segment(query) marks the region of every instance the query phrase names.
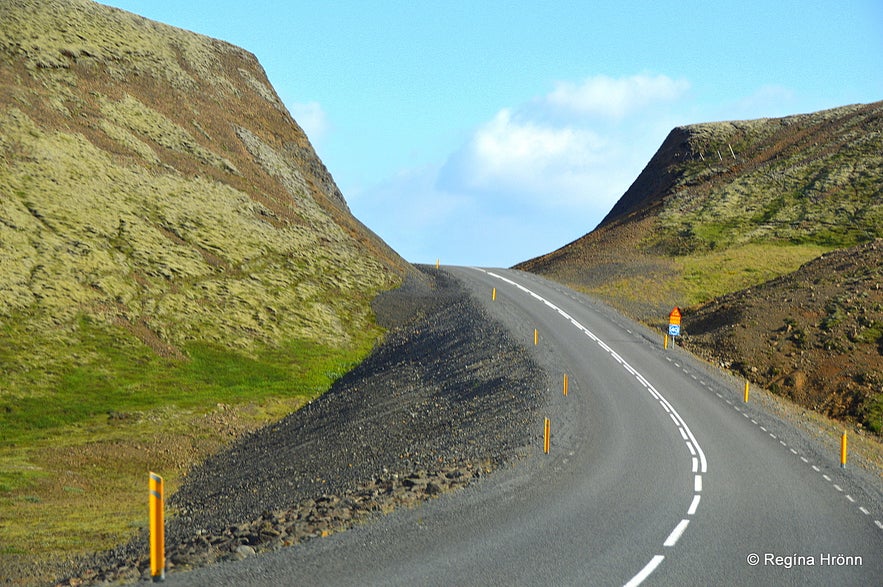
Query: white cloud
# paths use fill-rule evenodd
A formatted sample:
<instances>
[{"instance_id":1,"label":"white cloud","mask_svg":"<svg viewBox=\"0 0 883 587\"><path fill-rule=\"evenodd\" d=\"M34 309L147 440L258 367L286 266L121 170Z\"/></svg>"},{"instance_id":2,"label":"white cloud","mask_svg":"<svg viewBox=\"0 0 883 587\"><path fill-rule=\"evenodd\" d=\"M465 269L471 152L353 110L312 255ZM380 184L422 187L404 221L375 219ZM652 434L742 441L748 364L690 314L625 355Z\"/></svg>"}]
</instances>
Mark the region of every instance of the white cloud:
<instances>
[{"instance_id":1,"label":"white cloud","mask_svg":"<svg viewBox=\"0 0 883 587\"><path fill-rule=\"evenodd\" d=\"M465 145L452 155L441 171L438 184L444 189L469 193L486 199L501 194L548 209L565 207L570 212L597 213L608 210L622 194L661 142L667 129L655 134L661 106L665 106L686 91L689 85L686 81L676 81L666 76L635 75L619 78L596 76L578 83L559 82L549 94L514 108L503 108L490 120L476 129Z\"/></svg>"},{"instance_id":2,"label":"white cloud","mask_svg":"<svg viewBox=\"0 0 883 587\"><path fill-rule=\"evenodd\" d=\"M309 102L307 103L291 103L290 108L292 116L301 127L313 143L322 139L328 128L327 118L326 114L318 102Z\"/></svg>"},{"instance_id":3,"label":"white cloud","mask_svg":"<svg viewBox=\"0 0 883 587\"><path fill-rule=\"evenodd\" d=\"M531 195L544 194L550 201L566 197L588 168L603 163L608 157L605 150L606 140L590 129L570 126L555 127L520 117L509 109L503 109L491 120L477 129L468 143L451 157L443 172L446 187L463 190L483 192L504 190L516 195Z\"/></svg>"},{"instance_id":4,"label":"white cloud","mask_svg":"<svg viewBox=\"0 0 883 587\"><path fill-rule=\"evenodd\" d=\"M578 113L620 119L635 111L654 103L672 101L683 95L689 89L689 83L684 80L674 80L664 75L653 76L642 74L628 77L614 78L603 75L591 77L577 84L569 81L558 82L553 91L545 98L549 104Z\"/></svg>"},{"instance_id":5,"label":"white cloud","mask_svg":"<svg viewBox=\"0 0 883 587\"><path fill-rule=\"evenodd\" d=\"M466 264L509 265L552 250L592 230L632 183L671 129L671 103L689 84L662 76L634 76L615 79L600 76L576 84L558 83L552 92L514 107L503 108L473 131L466 141L441 164L404 172L380 185L371 186L349 202L355 214L409 260L431 262L439 256L443 262ZM605 87L610 95L603 97Z\"/></svg>"}]
</instances>

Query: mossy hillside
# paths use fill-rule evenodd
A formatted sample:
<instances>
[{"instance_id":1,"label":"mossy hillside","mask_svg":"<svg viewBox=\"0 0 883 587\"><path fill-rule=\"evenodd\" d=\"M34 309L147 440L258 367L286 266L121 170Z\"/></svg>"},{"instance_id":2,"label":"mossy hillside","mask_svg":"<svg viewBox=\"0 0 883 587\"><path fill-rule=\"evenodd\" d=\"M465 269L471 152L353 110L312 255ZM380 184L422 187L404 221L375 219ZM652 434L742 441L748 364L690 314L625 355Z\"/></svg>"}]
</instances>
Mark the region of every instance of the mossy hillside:
<instances>
[{"instance_id":1,"label":"mossy hillside","mask_svg":"<svg viewBox=\"0 0 883 587\"><path fill-rule=\"evenodd\" d=\"M5 0L0 8L0 47L23 58L29 69L69 69L73 60L82 60L105 68L121 82L133 74L157 77L175 89L194 91L207 81L214 84L217 92L235 94L235 89L229 85L217 58L219 51L243 51L223 42L151 21L121 10L99 5L89 0Z\"/></svg>"},{"instance_id":2,"label":"mossy hillside","mask_svg":"<svg viewBox=\"0 0 883 587\"><path fill-rule=\"evenodd\" d=\"M23 113L14 111L3 118L4 135L17 134L19 147L27 156L0 171L0 188L13 196L0 203L4 223L0 233L4 246L4 283L0 288L0 315L25 310L35 304L48 310L54 318L67 320L83 310L103 317L108 324L120 316L134 321L146 315L162 339L173 345L195 339L242 347L257 337L267 340L303 338L330 343L345 342L347 335L342 318L355 328L369 319L364 299L360 310L344 308L353 302L341 293L349 290L373 292L386 285L383 267L346 246L347 237L334 222L323 223L321 232L293 224L280 230L261 220L262 207L246 195L218 182L172 175L155 176L142 169L115 167L105 154L77 135L41 132Z\"/></svg>"},{"instance_id":3,"label":"mossy hillside","mask_svg":"<svg viewBox=\"0 0 883 587\"><path fill-rule=\"evenodd\" d=\"M408 265L351 216L332 178L274 92L256 59L244 50L84 0L57 1L13 0L0 5L0 400L0 545L0 571L13 567L9 562L104 548L129 537L142 525L144 477L149 467L160 471L173 489L189 467L240 434L283 415L318 394L369 352L380 335L368 303L378 291L396 286Z\"/></svg>"},{"instance_id":4,"label":"mossy hillside","mask_svg":"<svg viewBox=\"0 0 883 587\"><path fill-rule=\"evenodd\" d=\"M651 322L665 316L672 305L703 303L719 295L749 287L790 272L823 253L871 241L883 235L883 103L849 106L785 118L699 124L675 129L618 205L597 230L551 254L520 264L525 269L566 277L566 281L600 295L640 318ZM663 268L636 276L634 267Z\"/></svg>"},{"instance_id":5,"label":"mossy hillside","mask_svg":"<svg viewBox=\"0 0 883 587\"><path fill-rule=\"evenodd\" d=\"M679 179L658 215L659 227L646 243L677 255L717 250L753 243L783 245L815 245L831 250L869 241L883 235L883 116L878 105L852 106L782 119L696 125L688 127L690 154L678 167Z\"/></svg>"}]
</instances>

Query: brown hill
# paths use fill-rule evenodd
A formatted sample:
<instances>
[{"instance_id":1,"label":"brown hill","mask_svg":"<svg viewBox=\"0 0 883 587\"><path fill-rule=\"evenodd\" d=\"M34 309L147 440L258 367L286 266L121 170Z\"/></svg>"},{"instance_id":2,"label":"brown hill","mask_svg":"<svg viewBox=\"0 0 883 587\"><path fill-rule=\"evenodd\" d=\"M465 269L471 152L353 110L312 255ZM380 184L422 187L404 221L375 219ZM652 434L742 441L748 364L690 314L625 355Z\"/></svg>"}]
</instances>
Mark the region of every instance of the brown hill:
<instances>
[{"instance_id":1,"label":"brown hill","mask_svg":"<svg viewBox=\"0 0 883 587\"><path fill-rule=\"evenodd\" d=\"M597 295L644 322L663 328L671 307L688 307L684 330L691 348L737 369L808 406L839 417L853 417L880 431L880 322L879 305L880 245L873 240L883 237L883 101L781 118L690 125L673 129L644 170L594 231L552 253L518 264L518 268L542 274ZM859 246L810 264L806 263L828 252Z\"/></svg>"}]
</instances>

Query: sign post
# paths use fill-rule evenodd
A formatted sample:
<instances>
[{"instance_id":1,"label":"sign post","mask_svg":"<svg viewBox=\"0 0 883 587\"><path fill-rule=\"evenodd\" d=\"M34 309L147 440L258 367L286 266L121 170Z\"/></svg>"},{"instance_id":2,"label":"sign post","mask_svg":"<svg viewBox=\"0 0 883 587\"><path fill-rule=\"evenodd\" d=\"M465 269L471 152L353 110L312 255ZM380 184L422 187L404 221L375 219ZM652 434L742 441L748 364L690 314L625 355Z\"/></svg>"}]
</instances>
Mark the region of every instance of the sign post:
<instances>
[{"instance_id":1,"label":"sign post","mask_svg":"<svg viewBox=\"0 0 883 587\"><path fill-rule=\"evenodd\" d=\"M669 316L669 327L668 334L673 337L679 336L680 334L681 313L678 307L675 307L671 312Z\"/></svg>"}]
</instances>

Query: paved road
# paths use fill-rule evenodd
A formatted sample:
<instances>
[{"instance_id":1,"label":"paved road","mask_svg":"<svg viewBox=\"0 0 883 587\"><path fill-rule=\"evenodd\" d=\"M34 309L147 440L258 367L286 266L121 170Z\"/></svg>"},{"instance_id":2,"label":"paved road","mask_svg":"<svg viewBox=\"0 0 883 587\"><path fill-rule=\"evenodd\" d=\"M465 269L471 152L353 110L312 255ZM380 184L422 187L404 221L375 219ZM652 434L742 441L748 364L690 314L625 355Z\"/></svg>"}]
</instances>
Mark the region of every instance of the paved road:
<instances>
[{"instance_id":1,"label":"paved road","mask_svg":"<svg viewBox=\"0 0 883 587\"><path fill-rule=\"evenodd\" d=\"M744 405L738 385L678 349L663 350L658 336L578 294L535 276L514 271L448 268L483 300L491 314L524 339L550 374L548 414L552 429L551 454L542 454L542 420L537 422L534 446L525 458L468 489L347 532L276 553L168 577L167 584L418 585L883 585L883 492L878 479L851 468L841 469L836 453L750 403ZM568 375L568 396L563 396L563 373Z\"/></svg>"}]
</instances>

